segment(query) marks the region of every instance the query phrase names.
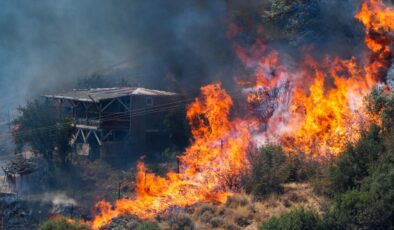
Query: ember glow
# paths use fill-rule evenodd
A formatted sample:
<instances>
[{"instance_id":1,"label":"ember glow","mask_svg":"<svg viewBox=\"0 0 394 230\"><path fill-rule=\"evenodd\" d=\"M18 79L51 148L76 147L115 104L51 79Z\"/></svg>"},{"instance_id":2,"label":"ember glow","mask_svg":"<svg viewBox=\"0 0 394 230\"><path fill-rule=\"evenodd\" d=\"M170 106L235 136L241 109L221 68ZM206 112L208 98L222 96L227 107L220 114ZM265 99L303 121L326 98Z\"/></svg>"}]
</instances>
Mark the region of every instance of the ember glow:
<instances>
[{"instance_id":1,"label":"ember glow","mask_svg":"<svg viewBox=\"0 0 394 230\"><path fill-rule=\"evenodd\" d=\"M182 207L201 201L211 201L224 202L231 193L231 179L237 177L243 168L247 167L246 153L250 142L250 136L246 121L236 120L229 120L229 113L233 102L229 95L221 88L220 84L212 84L202 88L202 96L188 107L187 117L190 123L194 140L192 144L180 159L181 165L180 173L169 172L165 178L149 173L142 161L138 165L138 170L136 182L136 199L119 199L114 206L104 201L97 203L97 207L100 211L100 215L96 216L92 224L94 230L108 224L113 218L125 213L134 214L143 219L152 218L170 208L175 206Z\"/></svg>"},{"instance_id":2,"label":"ember glow","mask_svg":"<svg viewBox=\"0 0 394 230\"><path fill-rule=\"evenodd\" d=\"M363 99L377 83L383 82L393 56L394 9L386 5L380 0L365 0L356 16L365 28L367 50L364 58L343 59L336 57L327 57L322 60L313 58L306 49L303 61L283 60L281 53L270 48L258 38L252 47L245 48L234 44L233 48L247 69L255 73L246 80L238 80L250 109L249 114L241 119L230 119L229 115L233 104L231 97L217 83L201 88L201 96L188 106L187 118L192 129L193 142L180 158L180 172L168 172L165 178L150 173L142 162L138 163L135 199L118 199L114 205L104 201L97 202L98 214L92 222L92 229L98 229L110 223L112 219L126 213L136 215L143 219L153 218L173 207L184 207L202 201L210 201L225 202L228 196L235 191L234 186L241 172L249 166L246 155L250 145L261 145L273 142L281 144L289 152L302 152L314 159L322 160L338 156L348 143L358 140L360 131L371 120L367 116L363 106ZM231 24L229 33L230 39L242 29Z\"/></svg>"}]
</instances>

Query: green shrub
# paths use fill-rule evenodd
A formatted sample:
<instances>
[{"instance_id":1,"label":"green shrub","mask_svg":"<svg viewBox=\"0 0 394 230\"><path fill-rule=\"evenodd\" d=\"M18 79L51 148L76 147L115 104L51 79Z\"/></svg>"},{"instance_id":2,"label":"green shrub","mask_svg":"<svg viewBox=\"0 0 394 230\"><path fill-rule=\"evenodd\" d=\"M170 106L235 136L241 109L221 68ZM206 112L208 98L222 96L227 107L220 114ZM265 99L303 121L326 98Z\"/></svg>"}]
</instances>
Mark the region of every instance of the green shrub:
<instances>
[{"instance_id":1,"label":"green shrub","mask_svg":"<svg viewBox=\"0 0 394 230\"><path fill-rule=\"evenodd\" d=\"M309 159L304 155L306 154L298 153L289 153L287 157L288 157L288 161L290 172L290 174L288 180L291 181L299 181L297 182L305 181L309 179L318 173L321 168L322 164L318 162L311 159Z\"/></svg>"},{"instance_id":2,"label":"green shrub","mask_svg":"<svg viewBox=\"0 0 394 230\"><path fill-rule=\"evenodd\" d=\"M338 229L342 228L349 229L393 229L394 211L394 163L388 159L384 158L375 165L372 169L371 176L364 179L359 190L352 190L340 195L335 201L331 209L327 214L324 219L326 229Z\"/></svg>"},{"instance_id":3,"label":"green shrub","mask_svg":"<svg viewBox=\"0 0 394 230\"><path fill-rule=\"evenodd\" d=\"M347 149L337 160L331 169L329 177L331 190L336 196L330 209L327 211L322 225L324 229L393 229L394 213L394 132L394 99L392 94L388 95L380 88L375 88L367 99L367 108L372 115L380 118L381 122L381 126L371 125L369 132L363 132L360 140L355 144Z\"/></svg>"},{"instance_id":4,"label":"green shrub","mask_svg":"<svg viewBox=\"0 0 394 230\"><path fill-rule=\"evenodd\" d=\"M281 183L285 182L289 177L290 172L288 162L286 156L280 147L276 146L269 145L261 148L256 151L250 154L250 158L251 166L249 170L243 177L242 181L246 192L251 193L258 196L263 196L273 192L282 192Z\"/></svg>"},{"instance_id":5,"label":"green shrub","mask_svg":"<svg viewBox=\"0 0 394 230\"><path fill-rule=\"evenodd\" d=\"M140 223L137 227L136 230L160 230L160 229L157 223L149 221L148 221Z\"/></svg>"},{"instance_id":6,"label":"green shrub","mask_svg":"<svg viewBox=\"0 0 394 230\"><path fill-rule=\"evenodd\" d=\"M381 121L382 125L383 131L387 133L392 133L394 130L394 93L388 93L381 87L374 87L368 97L366 97L366 107L369 112L372 116L379 117Z\"/></svg>"},{"instance_id":7,"label":"green shrub","mask_svg":"<svg viewBox=\"0 0 394 230\"><path fill-rule=\"evenodd\" d=\"M69 221L65 218L63 217L59 217L61 218L57 218L48 220L39 226L38 230L89 230L88 226L81 224L77 223L73 223Z\"/></svg>"},{"instance_id":8,"label":"green shrub","mask_svg":"<svg viewBox=\"0 0 394 230\"><path fill-rule=\"evenodd\" d=\"M336 162L335 166L332 167L330 171L331 183L333 193L341 193L355 188L359 188L361 181L368 175L368 167L377 161L384 149L382 138L380 134L380 129L373 124L368 132L363 132L360 140L354 145L350 145L345 152L340 155Z\"/></svg>"},{"instance_id":9,"label":"green shrub","mask_svg":"<svg viewBox=\"0 0 394 230\"><path fill-rule=\"evenodd\" d=\"M322 164L320 170L320 172L315 174L310 180L310 183L312 187L314 193L320 196L331 197L333 197L334 193L332 189L333 185L332 186L332 181L330 175L330 167L331 166Z\"/></svg>"},{"instance_id":10,"label":"green shrub","mask_svg":"<svg viewBox=\"0 0 394 230\"><path fill-rule=\"evenodd\" d=\"M299 208L291 211L281 216L272 218L260 226L260 230L314 230L320 228L320 219L317 213L311 210L308 210L303 208Z\"/></svg>"}]
</instances>

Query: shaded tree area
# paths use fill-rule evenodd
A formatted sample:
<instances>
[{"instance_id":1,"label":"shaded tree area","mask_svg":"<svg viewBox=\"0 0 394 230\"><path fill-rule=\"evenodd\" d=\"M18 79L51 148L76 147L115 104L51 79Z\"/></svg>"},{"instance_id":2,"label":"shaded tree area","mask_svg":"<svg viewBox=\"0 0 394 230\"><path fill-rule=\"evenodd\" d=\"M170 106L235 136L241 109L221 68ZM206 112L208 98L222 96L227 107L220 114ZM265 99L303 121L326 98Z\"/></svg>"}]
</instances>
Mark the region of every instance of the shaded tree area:
<instances>
[{"instance_id":1,"label":"shaded tree area","mask_svg":"<svg viewBox=\"0 0 394 230\"><path fill-rule=\"evenodd\" d=\"M56 113L52 107L45 103L35 100L37 101L29 102L25 106L18 109L19 115L14 121L13 138L17 148L16 151L19 152L26 146L30 147L35 154L42 156L48 163L52 163L58 160L62 165L66 165L69 162L71 150L72 150L70 141L74 132L74 128L72 126L70 121L61 117L60 114Z\"/></svg>"}]
</instances>

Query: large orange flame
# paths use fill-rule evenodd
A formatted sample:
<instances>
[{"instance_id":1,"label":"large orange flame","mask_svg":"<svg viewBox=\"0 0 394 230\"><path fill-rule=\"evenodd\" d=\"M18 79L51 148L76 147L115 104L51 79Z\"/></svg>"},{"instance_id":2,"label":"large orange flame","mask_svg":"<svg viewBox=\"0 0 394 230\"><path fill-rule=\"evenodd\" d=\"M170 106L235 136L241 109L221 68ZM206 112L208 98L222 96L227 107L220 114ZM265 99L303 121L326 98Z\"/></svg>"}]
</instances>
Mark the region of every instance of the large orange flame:
<instances>
[{"instance_id":1,"label":"large orange flame","mask_svg":"<svg viewBox=\"0 0 394 230\"><path fill-rule=\"evenodd\" d=\"M360 11L356 14L356 18L360 20L364 25L367 28L374 31L381 31L385 32L389 31L393 31L394 27L394 13L393 8L384 3L382 0L364 0L361 6Z\"/></svg>"},{"instance_id":2,"label":"large orange flame","mask_svg":"<svg viewBox=\"0 0 394 230\"><path fill-rule=\"evenodd\" d=\"M365 0L356 16L365 25L366 37L365 42L369 50L369 60L358 60L354 57L347 60L327 57L323 60L316 61L309 55L300 63L296 63L292 65L284 64L278 52L271 49L261 41L257 39L254 45L247 49L234 44L235 51L247 68L255 69L255 75L251 81L239 81L242 86L246 87L248 94L247 98L252 110L260 113L255 114L263 119L266 131L255 135L255 139L262 144L269 142L279 142L289 151L303 152L314 159L323 159L337 156L345 147L347 143L352 142L358 139L360 129L367 124L371 118L367 117L363 104L363 99L377 82L383 81L391 64L393 56L394 9L386 5L380 0ZM232 24L232 31L243 31L239 29L235 30ZM232 32L230 36L236 36Z\"/></svg>"},{"instance_id":3,"label":"large orange flame","mask_svg":"<svg viewBox=\"0 0 394 230\"><path fill-rule=\"evenodd\" d=\"M220 84L212 84L202 88L202 96L188 107L187 116L192 128L193 143L180 158L181 166L180 173L169 172L165 178L149 173L142 161L138 165L138 169L136 185L136 199L123 199L117 200L114 206L104 201L98 202L97 207L100 211L100 215L96 216L92 224L93 229L98 229L102 226L106 225L114 218L124 213L131 213L143 218L152 218L164 211L174 206L183 207L201 201L213 201L224 202L231 193L234 180L248 164L246 154L249 143L250 136L246 121L229 120L229 113L233 103L229 95L221 88Z\"/></svg>"},{"instance_id":4,"label":"large orange flame","mask_svg":"<svg viewBox=\"0 0 394 230\"><path fill-rule=\"evenodd\" d=\"M393 44L394 10L379 0L365 0L356 16L365 27L366 35L365 43L369 50L369 61L352 58L345 60L327 57L324 61L317 61L307 55L303 62L289 65L282 62L280 53L271 49L259 39L250 50L234 44L234 49L247 68L255 69L255 75L253 80L239 82L244 87L253 115L250 120L228 119L233 102L229 95L217 83L201 88L202 96L198 98L188 108L187 117L192 129L193 143L180 158L180 172L168 172L165 178L150 173L142 162L138 163L135 199L124 198L116 201L114 205L104 201L97 202L99 213L92 222L92 228L98 229L106 225L113 219L125 213L134 214L143 219L152 218L175 206L184 207L200 201L213 201L224 202L236 186L238 176L249 164L246 153L252 139L261 144L274 141L279 142L290 152L296 150L303 152L315 159L321 159L338 155L347 143L358 139L360 130L368 121L362 102L364 97L375 84L384 78L393 57ZM242 30L232 25L229 35L233 36ZM250 125L257 122L261 127L258 132Z\"/></svg>"},{"instance_id":5,"label":"large orange flame","mask_svg":"<svg viewBox=\"0 0 394 230\"><path fill-rule=\"evenodd\" d=\"M357 68L355 59L347 60L341 60L337 58L331 61L328 69L321 68L318 64L310 60L309 63L314 78L313 82L307 90L298 87L294 88L290 110L291 117L288 121L289 130L280 139L289 150L297 150L309 154L312 158L319 159L324 159L328 157L337 156L349 142L353 142L359 138L360 129L369 121L363 106L363 99L373 86L360 72Z\"/></svg>"},{"instance_id":6,"label":"large orange flame","mask_svg":"<svg viewBox=\"0 0 394 230\"><path fill-rule=\"evenodd\" d=\"M369 64L365 68L370 78L373 75L384 75L390 65L392 60L394 57L393 51L394 41L394 7L384 4L382 0L365 0L362 4L360 11L356 14L356 18L364 24L366 36L365 39L365 43L372 52Z\"/></svg>"}]
</instances>

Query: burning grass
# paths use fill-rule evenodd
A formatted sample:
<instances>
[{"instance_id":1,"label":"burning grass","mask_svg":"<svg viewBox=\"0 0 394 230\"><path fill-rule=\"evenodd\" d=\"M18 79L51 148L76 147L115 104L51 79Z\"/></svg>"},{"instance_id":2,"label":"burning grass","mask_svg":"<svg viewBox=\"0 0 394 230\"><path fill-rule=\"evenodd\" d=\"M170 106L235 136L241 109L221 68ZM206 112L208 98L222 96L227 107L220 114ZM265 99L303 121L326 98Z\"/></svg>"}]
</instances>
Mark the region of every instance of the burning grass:
<instances>
[{"instance_id":1,"label":"burning grass","mask_svg":"<svg viewBox=\"0 0 394 230\"><path fill-rule=\"evenodd\" d=\"M148 172L145 166L141 161L138 165L136 184L136 199L123 199L117 200L114 206L101 200L97 205L100 214L95 217L92 227L97 229L108 224L114 218L125 213L132 213L144 219L153 218L159 213L169 209L174 206L181 207L189 206L202 201L214 201L223 203L231 193L228 183L222 178L237 178L247 164L246 153L250 143L250 136L248 126L245 121L229 119L229 114L232 104L232 100L219 84L213 84L202 88L202 96L196 99L188 108L187 116L191 127L194 140L192 145L186 149L185 153L180 159L180 173L170 171L164 178Z\"/></svg>"},{"instance_id":2,"label":"burning grass","mask_svg":"<svg viewBox=\"0 0 394 230\"><path fill-rule=\"evenodd\" d=\"M321 214L321 203L325 203L324 198L315 196L310 186L305 183L289 183L283 185L285 191L281 194L274 194L262 200L256 200L253 196L242 193L233 195L228 198L226 203L222 204L214 204L207 202L201 202L188 207L170 210L156 219L160 229L239 229L248 229L252 230L257 229L260 224L274 216L282 215L295 208L306 207L316 210ZM130 215L126 215L114 219L109 226L113 228L121 226L137 226L143 222Z\"/></svg>"}]
</instances>

